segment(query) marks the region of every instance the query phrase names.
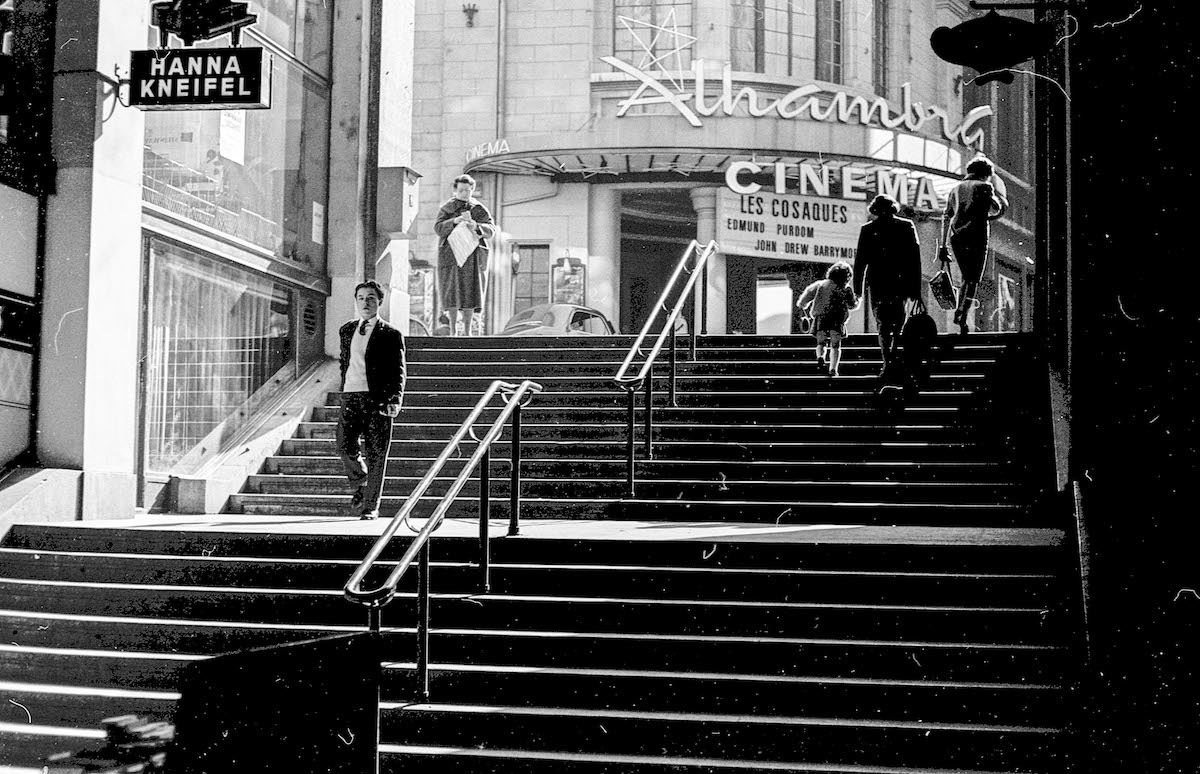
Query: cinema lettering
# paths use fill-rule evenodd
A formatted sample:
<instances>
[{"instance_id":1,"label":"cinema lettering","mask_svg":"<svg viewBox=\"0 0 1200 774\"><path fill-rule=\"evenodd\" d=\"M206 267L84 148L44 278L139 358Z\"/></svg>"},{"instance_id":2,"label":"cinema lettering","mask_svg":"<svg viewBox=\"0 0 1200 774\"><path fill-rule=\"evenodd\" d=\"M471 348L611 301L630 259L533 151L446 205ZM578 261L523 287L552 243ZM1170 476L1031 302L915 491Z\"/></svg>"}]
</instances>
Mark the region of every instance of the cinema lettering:
<instances>
[{"instance_id":1,"label":"cinema lettering","mask_svg":"<svg viewBox=\"0 0 1200 774\"><path fill-rule=\"evenodd\" d=\"M734 92L731 65L724 64L721 80L717 88L711 89L705 74L704 60L694 60L692 68L692 92L678 91L649 73L612 56L604 56L601 60L635 79L639 86L618 104L617 117L623 117L631 107L664 104L671 106L694 127L702 126L702 118L720 113L729 116L735 115L741 105L749 116L760 117L772 114L784 119L806 118L815 121L870 124L917 133L929 122L940 122L942 134L945 138L979 150L983 149L984 131L974 125L994 113L989 105L974 107L957 125L943 108L912 101L910 84L901 85L901 108L896 112L885 99L878 97L871 100L841 92L830 93L822 86L813 83L801 86L780 97L766 100L752 87L745 86Z\"/></svg>"},{"instance_id":2,"label":"cinema lettering","mask_svg":"<svg viewBox=\"0 0 1200 774\"><path fill-rule=\"evenodd\" d=\"M271 57L260 48L225 48L221 49L169 49L131 52L130 103L143 110L240 109L270 108L271 92Z\"/></svg>"},{"instance_id":3,"label":"cinema lettering","mask_svg":"<svg viewBox=\"0 0 1200 774\"><path fill-rule=\"evenodd\" d=\"M823 164L777 162L766 166L748 161L733 161L726 168L725 181L729 190L738 194L754 194L770 186L778 194L791 193L863 201L876 194L887 194L901 203L923 211L938 211L941 206L932 178L926 175L911 175L904 169L878 170L872 175L863 169L849 164L836 168Z\"/></svg>"}]
</instances>

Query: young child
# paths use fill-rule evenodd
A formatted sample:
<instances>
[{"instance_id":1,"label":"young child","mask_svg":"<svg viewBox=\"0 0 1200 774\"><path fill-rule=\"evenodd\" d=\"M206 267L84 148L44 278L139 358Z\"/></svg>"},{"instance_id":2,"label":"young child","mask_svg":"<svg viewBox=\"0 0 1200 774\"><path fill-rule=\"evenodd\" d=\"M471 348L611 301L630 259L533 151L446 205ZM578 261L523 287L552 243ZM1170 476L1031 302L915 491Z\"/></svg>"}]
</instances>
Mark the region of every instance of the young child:
<instances>
[{"instance_id":1,"label":"young child","mask_svg":"<svg viewBox=\"0 0 1200 774\"><path fill-rule=\"evenodd\" d=\"M829 267L825 279L814 282L805 288L797 302L798 307L805 309L811 305L810 313L813 318L812 330L817 340L816 355L819 366L828 363L828 376L838 376L841 356L841 342L846 333L846 323L850 311L857 307L858 301L850 284L852 277L852 269L848 263L841 261Z\"/></svg>"}]
</instances>

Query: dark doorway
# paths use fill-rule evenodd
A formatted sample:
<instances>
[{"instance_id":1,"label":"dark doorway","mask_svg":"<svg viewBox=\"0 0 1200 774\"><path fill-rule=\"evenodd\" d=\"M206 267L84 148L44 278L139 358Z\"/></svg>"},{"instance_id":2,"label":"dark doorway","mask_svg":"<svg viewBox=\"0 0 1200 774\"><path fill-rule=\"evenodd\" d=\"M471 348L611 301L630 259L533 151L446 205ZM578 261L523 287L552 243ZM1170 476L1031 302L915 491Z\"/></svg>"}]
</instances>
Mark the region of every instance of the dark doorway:
<instances>
[{"instance_id":1,"label":"dark doorway","mask_svg":"<svg viewBox=\"0 0 1200 774\"><path fill-rule=\"evenodd\" d=\"M653 311L653 306L664 288L675 266L690 242L696 237L697 222L689 191L685 189L661 189L652 191L625 191L622 196L621 219L621 333L637 334ZM685 311L688 324L692 319L690 303Z\"/></svg>"}]
</instances>

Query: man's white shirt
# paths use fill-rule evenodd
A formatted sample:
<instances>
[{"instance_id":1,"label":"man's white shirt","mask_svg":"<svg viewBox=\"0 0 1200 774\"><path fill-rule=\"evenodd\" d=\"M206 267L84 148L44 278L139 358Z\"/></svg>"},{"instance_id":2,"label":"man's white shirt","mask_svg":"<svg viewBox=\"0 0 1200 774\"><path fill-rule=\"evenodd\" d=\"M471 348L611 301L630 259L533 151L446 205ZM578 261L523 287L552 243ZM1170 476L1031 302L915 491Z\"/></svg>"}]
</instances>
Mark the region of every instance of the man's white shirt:
<instances>
[{"instance_id":1,"label":"man's white shirt","mask_svg":"<svg viewBox=\"0 0 1200 774\"><path fill-rule=\"evenodd\" d=\"M352 338L350 352L350 359L345 378L344 392L365 392L369 391L366 372L365 354L369 338L378 323L379 318L377 315L367 320L365 333L361 332L363 326L361 318L355 321L356 328Z\"/></svg>"}]
</instances>

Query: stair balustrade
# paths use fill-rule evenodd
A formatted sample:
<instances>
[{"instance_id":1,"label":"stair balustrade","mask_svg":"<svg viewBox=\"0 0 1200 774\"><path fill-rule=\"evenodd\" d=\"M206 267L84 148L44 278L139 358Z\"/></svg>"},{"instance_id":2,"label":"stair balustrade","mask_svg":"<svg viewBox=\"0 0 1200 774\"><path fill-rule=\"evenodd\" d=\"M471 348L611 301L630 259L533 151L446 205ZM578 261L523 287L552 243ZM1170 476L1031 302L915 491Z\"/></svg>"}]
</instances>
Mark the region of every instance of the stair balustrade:
<instances>
[{"instance_id":1,"label":"stair balustrade","mask_svg":"<svg viewBox=\"0 0 1200 774\"><path fill-rule=\"evenodd\" d=\"M430 556L429 541L477 465L480 470L479 524L480 576L480 592L486 594L490 590L489 494L490 472L490 447L511 417L511 472L509 537L519 534L521 456L520 452L521 410L543 386L527 379L518 384L496 380L488 388L389 523L345 585L344 594L347 599L368 608L368 626L373 633L381 630L382 610L395 597L399 583L414 561L418 561L418 637L417 658L418 688L423 697L428 698L430 582ZM366 577L374 567L402 525L407 524L410 516L429 487L468 435L477 442L476 448L383 584L371 589L362 588ZM474 425L497 393L504 393L505 404L482 438L476 435Z\"/></svg>"},{"instance_id":2,"label":"stair balustrade","mask_svg":"<svg viewBox=\"0 0 1200 774\"><path fill-rule=\"evenodd\" d=\"M627 495L632 498L635 494L635 450L636 392L644 387L645 459L653 459L653 372L656 361L669 335L669 370L668 389L670 406L676 406L677 349L676 323L686 303L695 291L697 280L702 277L700 298L701 334L706 334L707 300L707 272L708 260L718 247L714 240L701 248L697 241L692 240L675 267L652 311L634 342L613 380L618 387L627 392ZM648 353L644 352L643 345L663 311L668 314ZM694 363L698 358L695 319L690 329L690 358ZM673 306L668 310L667 303L680 278L685 274L687 279ZM646 356L635 374L629 374L639 353ZM689 261L694 255L696 260L689 267Z\"/></svg>"}]
</instances>

